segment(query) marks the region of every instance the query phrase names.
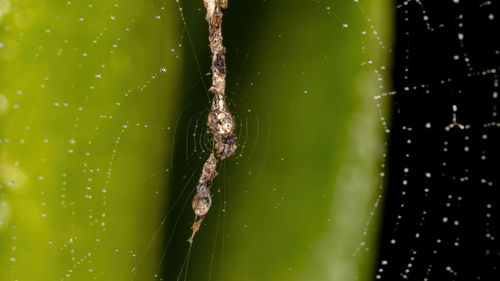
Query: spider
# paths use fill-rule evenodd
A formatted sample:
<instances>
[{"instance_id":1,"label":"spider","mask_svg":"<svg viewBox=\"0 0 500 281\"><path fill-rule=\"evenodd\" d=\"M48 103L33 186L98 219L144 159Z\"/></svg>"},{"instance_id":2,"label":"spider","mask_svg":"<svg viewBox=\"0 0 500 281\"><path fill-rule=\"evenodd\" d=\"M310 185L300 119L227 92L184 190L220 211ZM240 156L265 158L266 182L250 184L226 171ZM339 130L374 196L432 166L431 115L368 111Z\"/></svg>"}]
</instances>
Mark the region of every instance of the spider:
<instances>
[{"instance_id":1,"label":"spider","mask_svg":"<svg viewBox=\"0 0 500 281\"><path fill-rule=\"evenodd\" d=\"M228 5L228 0L203 0L208 13L206 19L209 24L209 37L210 47L212 54L212 85L210 89L214 94L211 109L207 119L207 124L213 137L214 142L213 150L203 167L202 172L197 187L197 192L192 201L192 207L196 217L195 221L192 226L192 234L188 241L192 243L194 237L211 206L212 201L210 193L210 185L213 179L217 175L216 168L218 159L222 159L234 155L237 148L236 139L234 133L235 125L235 121L234 117L227 107L225 99L225 77L226 73L225 58L225 49L222 43L222 35L221 31L222 15L221 9L226 9Z\"/></svg>"}]
</instances>

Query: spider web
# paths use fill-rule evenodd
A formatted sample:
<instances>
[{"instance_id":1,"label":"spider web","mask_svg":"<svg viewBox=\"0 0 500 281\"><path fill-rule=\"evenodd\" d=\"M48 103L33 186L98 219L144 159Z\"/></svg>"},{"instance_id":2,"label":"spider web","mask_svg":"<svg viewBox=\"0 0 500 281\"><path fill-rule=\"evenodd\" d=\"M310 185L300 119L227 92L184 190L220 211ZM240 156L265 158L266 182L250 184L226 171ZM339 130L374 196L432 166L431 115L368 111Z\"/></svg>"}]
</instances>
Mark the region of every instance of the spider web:
<instances>
[{"instance_id":1,"label":"spider web","mask_svg":"<svg viewBox=\"0 0 500 281\"><path fill-rule=\"evenodd\" d=\"M40 280L231 280L235 272L255 277L255 271L272 272L277 280L307 279L317 267L294 257L327 257L334 248L327 238L317 245L292 231L277 234L264 231L259 224L282 222L284 228L294 224L307 228L311 217L321 222L319 230L335 228L342 217L334 217L329 209L333 197L326 187L314 189L306 183L331 171L321 170L323 155L313 155L314 161L305 163L294 179L276 175L277 171L292 169L301 155L301 147L289 147L287 138L276 142L276 134L306 139L303 146L318 145L322 154L330 154L335 127L314 131L315 126L303 126L320 119L296 114L320 91L310 76L327 71L331 58L321 50L311 54L310 49L290 48L290 43L315 38L310 34L341 34L340 41L362 34L361 44L346 46L362 59L360 63L378 83L370 108L379 111L378 125L391 141L388 195L385 199L382 186L388 172L380 172L380 187L367 195L371 207L363 215L363 226L352 239L349 256L374 256L377 215L383 199L387 201L381 256L374 279L430 279L436 273L462 280L484 276L478 272L495 272L498 256L495 192L496 107L498 92L498 47L490 42L498 26L493 2L466 4L456 1L438 7L422 0L396 3L399 26L394 88L386 86L389 68L373 52L393 53L392 46L374 23L365 3L326 1L247 1L230 3L223 22L224 41L228 51L228 103L237 116L238 151L236 157L222 162L212 188L214 205L191 249L186 241L194 218L190 206L201 167L213 147L205 125L211 95L207 25L202 1L60 1L56 3L0 0L0 57L6 65L0 85L0 162L0 233L2 241L0 275L1 280L28 280L33 272L45 272ZM261 241L277 241L269 251L289 253L290 258L282 261L263 258L255 267L241 266L230 250L245 244L249 251ZM448 256L467 253L470 243L482 240L476 273L463 273L464 263ZM331 25L317 27L319 31L302 30L302 14L331 19ZM298 85L295 93L281 93L278 85L273 85L273 71ZM289 111L283 116L264 108L277 102L271 96L282 95L278 102ZM262 59L280 51L288 56L277 56L278 67L266 69ZM349 264L338 261L343 267L333 274L350 280L360 277L349 272ZM44 270L33 264L48 254L55 269ZM302 197L318 200L310 209L292 204ZM394 98L394 125L384 107ZM296 25L276 25L277 20L296 17ZM286 184L304 178L302 192ZM77 34L70 27L79 23L89 33ZM308 142L308 135L322 136L325 142ZM350 22L351 14L362 15L363 22ZM313 128L288 134L284 128ZM262 219L258 221L244 214L249 209ZM489 30L491 37L481 36L479 30ZM432 44L441 38L450 45ZM477 231L477 237L467 232L471 227ZM292 99L292 95L302 95L304 100ZM136 109L150 107L147 114ZM158 57L143 53L149 49Z\"/></svg>"},{"instance_id":2,"label":"spider web","mask_svg":"<svg viewBox=\"0 0 500 281\"><path fill-rule=\"evenodd\" d=\"M398 26L395 74L394 122L392 127L389 163L390 174L384 228L381 244L381 255L375 278L379 280L498 280L499 249L497 240L499 225L495 222L498 215L498 150L495 145L498 141L498 91L499 47L492 35L498 30L497 5L494 1L472 2L455 0L443 2L423 1L399 1L397 5Z\"/></svg>"}]
</instances>

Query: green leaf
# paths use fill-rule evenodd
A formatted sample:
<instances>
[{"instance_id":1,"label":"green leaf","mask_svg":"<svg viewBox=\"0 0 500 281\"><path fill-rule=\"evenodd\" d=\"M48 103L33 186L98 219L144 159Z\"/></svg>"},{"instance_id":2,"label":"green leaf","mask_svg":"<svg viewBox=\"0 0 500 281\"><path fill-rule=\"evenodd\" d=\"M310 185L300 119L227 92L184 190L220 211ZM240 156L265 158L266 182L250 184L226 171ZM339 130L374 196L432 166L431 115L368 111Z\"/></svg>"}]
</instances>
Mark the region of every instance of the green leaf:
<instances>
[{"instance_id":1,"label":"green leaf","mask_svg":"<svg viewBox=\"0 0 500 281\"><path fill-rule=\"evenodd\" d=\"M374 99L382 82L378 83L377 78L388 79L388 49L391 45L387 2L382 1L360 4L350 2L326 4L300 1L274 1L261 3L231 3L225 14L223 24L224 41L228 49L228 97L240 123L239 157L225 161L212 187L215 192L213 207L196 238L191 250L187 280L370 280L373 275L372 263L377 251L376 246L378 215L373 215L380 203L382 182L380 176L385 146L381 116L385 116L385 105ZM168 251L167 278L180 271L188 245L176 246ZM187 228L171 227L170 232L179 232L172 240L179 241L190 234ZM196 34L206 28L193 17L186 19ZM194 173L190 168L178 170L178 175ZM204 49L202 41L195 49ZM194 74L186 81L191 81L198 75ZM193 98L188 98L185 104L190 104Z\"/></svg>"},{"instance_id":2,"label":"green leaf","mask_svg":"<svg viewBox=\"0 0 500 281\"><path fill-rule=\"evenodd\" d=\"M182 62L171 49L178 48L180 37L179 14L161 12L160 3L138 1L126 2L104 0L96 2L66 1L2 1L1 11L0 56L0 245L0 280L90 280L94 278L108 280L129 280L138 257L135 251L146 247L147 240L157 228L166 195L167 174L165 168L170 152L171 131L166 128L174 123L177 112L176 102L179 98L179 79L182 69ZM150 255L142 263L150 277L155 270L156 256ZM165 3L166 10L176 11L176 3ZM156 240L151 247L155 253L159 247ZM160 67L167 67L167 72L161 72Z\"/></svg>"},{"instance_id":3,"label":"green leaf","mask_svg":"<svg viewBox=\"0 0 500 281\"><path fill-rule=\"evenodd\" d=\"M237 119L238 155L220 162L217 176L212 185L213 205L190 249L188 241L194 216L190 205L203 162L210 152L212 143L205 124L211 100L209 68L208 28L202 1L64 1L0 1L0 280L367 280L372 278L373 262L377 250L378 208L382 194L380 172L385 148L383 126L386 106L376 99L381 85L388 84L391 33L388 1L351 2L307 1L230 1L222 25L228 65L227 87L229 106Z\"/></svg>"}]
</instances>

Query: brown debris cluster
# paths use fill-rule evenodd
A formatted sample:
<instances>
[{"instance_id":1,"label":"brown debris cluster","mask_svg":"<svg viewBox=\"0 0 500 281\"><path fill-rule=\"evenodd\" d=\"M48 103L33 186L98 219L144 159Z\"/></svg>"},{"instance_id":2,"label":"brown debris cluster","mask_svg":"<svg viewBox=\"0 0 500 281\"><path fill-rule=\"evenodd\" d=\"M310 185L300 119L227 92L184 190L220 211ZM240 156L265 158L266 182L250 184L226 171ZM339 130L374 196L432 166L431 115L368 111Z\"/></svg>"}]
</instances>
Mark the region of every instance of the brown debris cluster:
<instances>
[{"instance_id":1,"label":"brown debris cluster","mask_svg":"<svg viewBox=\"0 0 500 281\"><path fill-rule=\"evenodd\" d=\"M191 236L188 241L192 243L195 234L198 230L206 214L210 208L211 204L211 198L209 186L214 177L217 175L216 168L217 160L213 152L209 157L205 163L202 170L202 174L199 180L197 187L197 192L192 202L192 207L197 218L192 227L191 227L193 231Z\"/></svg>"},{"instance_id":2,"label":"brown debris cluster","mask_svg":"<svg viewBox=\"0 0 500 281\"><path fill-rule=\"evenodd\" d=\"M203 220L211 205L210 184L213 179L217 174L216 170L217 158L222 159L234 155L237 147L236 138L234 134L235 126L235 121L234 117L228 108L225 97L226 75L226 65L225 54L226 50L222 43L222 33L221 29L222 19L222 9L227 8L227 0L204 0L204 4L207 11L206 19L209 24L209 39L212 56L212 84L210 91L214 93L210 112L208 116L208 124L209 130L213 136L215 156L212 152L203 167L202 173L197 186L197 192L192 202L192 206L196 217L192 227L192 235L188 241L192 243L194 236L199 229Z\"/></svg>"}]
</instances>

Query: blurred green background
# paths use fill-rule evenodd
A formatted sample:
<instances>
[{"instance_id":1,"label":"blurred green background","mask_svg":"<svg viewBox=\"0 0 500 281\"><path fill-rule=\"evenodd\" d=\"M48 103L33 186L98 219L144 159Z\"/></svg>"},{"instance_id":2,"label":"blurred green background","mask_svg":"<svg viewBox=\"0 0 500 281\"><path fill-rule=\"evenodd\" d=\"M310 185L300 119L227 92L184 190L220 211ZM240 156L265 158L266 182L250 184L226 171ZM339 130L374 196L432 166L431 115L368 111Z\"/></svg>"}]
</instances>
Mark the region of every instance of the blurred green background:
<instances>
[{"instance_id":1,"label":"blurred green background","mask_svg":"<svg viewBox=\"0 0 500 281\"><path fill-rule=\"evenodd\" d=\"M228 63L228 102L237 119L238 156L221 162L212 188L213 205L191 248L187 242L194 217L190 204L202 166L211 149L210 137L206 130L206 117L210 104L210 52L208 46L208 30L202 1L68 1L0 0L0 280L370 280L373 275L372 263L377 253L378 201L381 195L380 169L383 159L385 135L380 117L387 116L384 105L373 101L381 84L388 84L392 8L390 1L232 1L224 12L223 31Z\"/></svg>"}]
</instances>

